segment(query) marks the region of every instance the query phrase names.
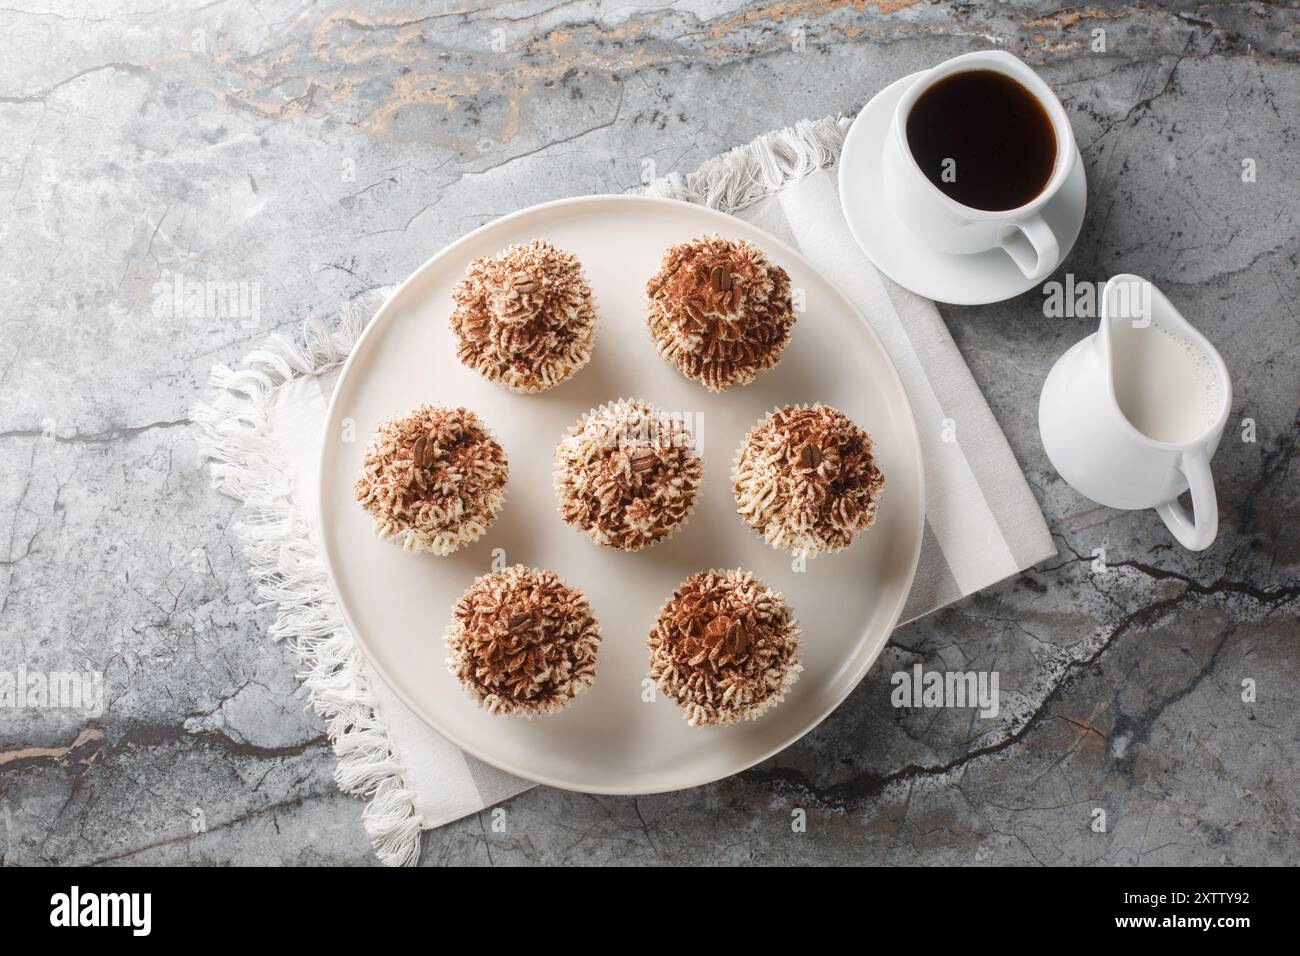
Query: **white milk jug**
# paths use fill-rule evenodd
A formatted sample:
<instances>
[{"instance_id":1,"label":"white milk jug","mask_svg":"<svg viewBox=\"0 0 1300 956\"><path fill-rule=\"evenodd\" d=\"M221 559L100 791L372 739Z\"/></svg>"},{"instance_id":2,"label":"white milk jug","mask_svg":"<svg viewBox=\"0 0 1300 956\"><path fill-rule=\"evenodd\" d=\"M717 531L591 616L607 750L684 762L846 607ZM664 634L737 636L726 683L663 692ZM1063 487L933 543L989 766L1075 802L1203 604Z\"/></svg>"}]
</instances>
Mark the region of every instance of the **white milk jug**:
<instances>
[{"instance_id":1,"label":"white milk jug","mask_svg":"<svg viewBox=\"0 0 1300 956\"><path fill-rule=\"evenodd\" d=\"M1135 275L1120 275L1109 280L1102 295L1100 329L1062 355L1048 375L1040 398L1039 429L1049 459L1065 481L1083 495L1103 505L1124 509L1155 508L1177 540L1189 550L1203 550L1217 535L1218 509L1210 462L1218 446L1231 406L1231 385L1226 365L1214 347L1178 313L1161 291ZM1190 489L1192 514L1176 499Z\"/></svg>"}]
</instances>

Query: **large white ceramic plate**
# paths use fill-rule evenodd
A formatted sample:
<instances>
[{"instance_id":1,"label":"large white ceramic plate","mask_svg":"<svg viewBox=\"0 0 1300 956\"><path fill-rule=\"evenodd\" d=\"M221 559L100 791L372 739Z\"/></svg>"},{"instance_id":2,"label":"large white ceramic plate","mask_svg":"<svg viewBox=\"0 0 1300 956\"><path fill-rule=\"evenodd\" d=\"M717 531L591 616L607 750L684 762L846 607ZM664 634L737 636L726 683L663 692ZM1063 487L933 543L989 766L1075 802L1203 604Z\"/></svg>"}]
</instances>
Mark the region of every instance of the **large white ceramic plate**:
<instances>
[{"instance_id":1,"label":"large white ceramic plate","mask_svg":"<svg viewBox=\"0 0 1300 956\"><path fill-rule=\"evenodd\" d=\"M649 793L698 785L745 769L791 744L828 715L855 687L879 654L899 617L917 566L923 526L923 478L918 436L905 392L881 342L848 300L791 247L738 219L689 203L615 195L566 200L533 207L486 225L438 253L404 283L374 318L342 371L325 426L321 464L320 523L326 558L347 622L375 668L409 706L441 734L490 764L544 784L597 793ZM662 605L683 580L700 569L745 566L786 596L803 629L803 675L785 701L759 720L723 728L691 728L672 699L643 700L648 657L645 640ZM469 698L445 668L444 632L453 604L477 576L489 572L497 548L508 562L552 569L587 596L604 633L596 682L561 713L534 721L490 716ZM840 408L873 436L886 485L877 522L842 553L818 557L797 573L789 556L772 550L736 514L728 477L738 445L756 421L776 405L820 401ZM659 358L645 326L645 287L668 245L713 232L754 242L787 271L806 302L780 364L749 386L714 396ZM552 481L553 447L566 428L593 405L632 396L693 417L699 426L704 478L695 513L676 536L641 553L627 554L594 545L558 517ZM506 506L483 540L451 556L412 555L372 537L370 519L352 497L368 437L382 421L425 403L468 406L482 417L508 453L510 473ZM471 259L541 237L581 258L600 313L592 361L569 382L539 395L513 395L459 364L448 321L452 289Z\"/></svg>"}]
</instances>

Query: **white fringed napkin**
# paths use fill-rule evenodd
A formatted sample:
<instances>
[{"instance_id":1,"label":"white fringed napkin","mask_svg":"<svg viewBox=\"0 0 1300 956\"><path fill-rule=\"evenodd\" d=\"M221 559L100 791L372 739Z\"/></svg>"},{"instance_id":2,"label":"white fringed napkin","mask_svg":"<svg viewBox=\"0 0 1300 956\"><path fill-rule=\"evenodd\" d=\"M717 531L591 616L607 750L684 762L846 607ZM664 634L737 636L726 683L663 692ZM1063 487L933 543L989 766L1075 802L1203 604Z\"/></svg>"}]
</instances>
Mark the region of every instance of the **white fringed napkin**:
<instances>
[{"instance_id":1,"label":"white fringed napkin","mask_svg":"<svg viewBox=\"0 0 1300 956\"><path fill-rule=\"evenodd\" d=\"M367 798L362 820L383 863L410 864L418 857L420 832L483 809L533 786L463 753L416 718L371 669L343 623L318 555L314 530L319 444L325 413L340 366L368 320L391 290L378 289L350 304L334 327L311 319L298 342L277 335L233 370L218 365L211 375L218 392L212 403L196 408L215 487L247 504L238 528L259 593L279 610L270 636L290 641L304 666L303 676L312 704L324 719L339 762L336 775L341 789ZM768 134L709 162L689 176L674 175L650 185L648 193L705 204L736 215L794 245L849 296L878 332L904 382L921 434L926 480L926 524L920 566L902 618L910 621L1056 554L1042 515L993 416L934 306L881 276L855 244L840 213L833 167L843 141L844 124L825 118ZM959 413L960 431L950 427Z\"/></svg>"}]
</instances>

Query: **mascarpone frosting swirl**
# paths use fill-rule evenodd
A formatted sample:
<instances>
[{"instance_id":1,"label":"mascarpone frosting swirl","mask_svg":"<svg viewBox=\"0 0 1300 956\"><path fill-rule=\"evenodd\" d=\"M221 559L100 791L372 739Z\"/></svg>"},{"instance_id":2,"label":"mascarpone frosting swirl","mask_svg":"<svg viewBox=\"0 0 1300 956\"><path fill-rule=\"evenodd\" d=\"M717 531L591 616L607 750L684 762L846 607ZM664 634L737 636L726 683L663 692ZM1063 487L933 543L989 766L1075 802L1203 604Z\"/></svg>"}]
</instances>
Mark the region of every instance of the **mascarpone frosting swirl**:
<instances>
[{"instance_id":1,"label":"mascarpone frosting swirl","mask_svg":"<svg viewBox=\"0 0 1300 956\"><path fill-rule=\"evenodd\" d=\"M777 364L797 317L792 304L789 278L785 270L769 262L760 249L743 240L727 240L713 234L671 247L664 254L661 269L647 284L649 328L660 354L687 376L714 392L752 382L760 372Z\"/></svg>"}]
</instances>

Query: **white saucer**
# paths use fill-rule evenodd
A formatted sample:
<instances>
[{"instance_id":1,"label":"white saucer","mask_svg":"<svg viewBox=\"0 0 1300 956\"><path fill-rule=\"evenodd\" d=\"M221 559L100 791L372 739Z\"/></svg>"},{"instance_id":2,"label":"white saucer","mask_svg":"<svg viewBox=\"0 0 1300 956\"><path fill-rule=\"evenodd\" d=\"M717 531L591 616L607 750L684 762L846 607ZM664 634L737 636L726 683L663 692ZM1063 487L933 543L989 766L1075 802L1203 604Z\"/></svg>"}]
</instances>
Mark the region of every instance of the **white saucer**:
<instances>
[{"instance_id":1,"label":"white saucer","mask_svg":"<svg viewBox=\"0 0 1300 956\"><path fill-rule=\"evenodd\" d=\"M846 136L839 167L839 186L842 209L853 237L873 263L896 283L924 297L940 302L963 305L986 304L1012 298L1043 282L1028 279L1001 248L967 256L939 252L927 247L906 225L895 218L884 199L883 148L896 104L907 87L921 72L899 79L876 95L860 112ZM1053 270L1068 256L1081 229L1086 208L1086 180L1082 162L1077 162L1060 191L1043 209L1044 217L1058 238L1061 255Z\"/></svg>"}]
</instances>

